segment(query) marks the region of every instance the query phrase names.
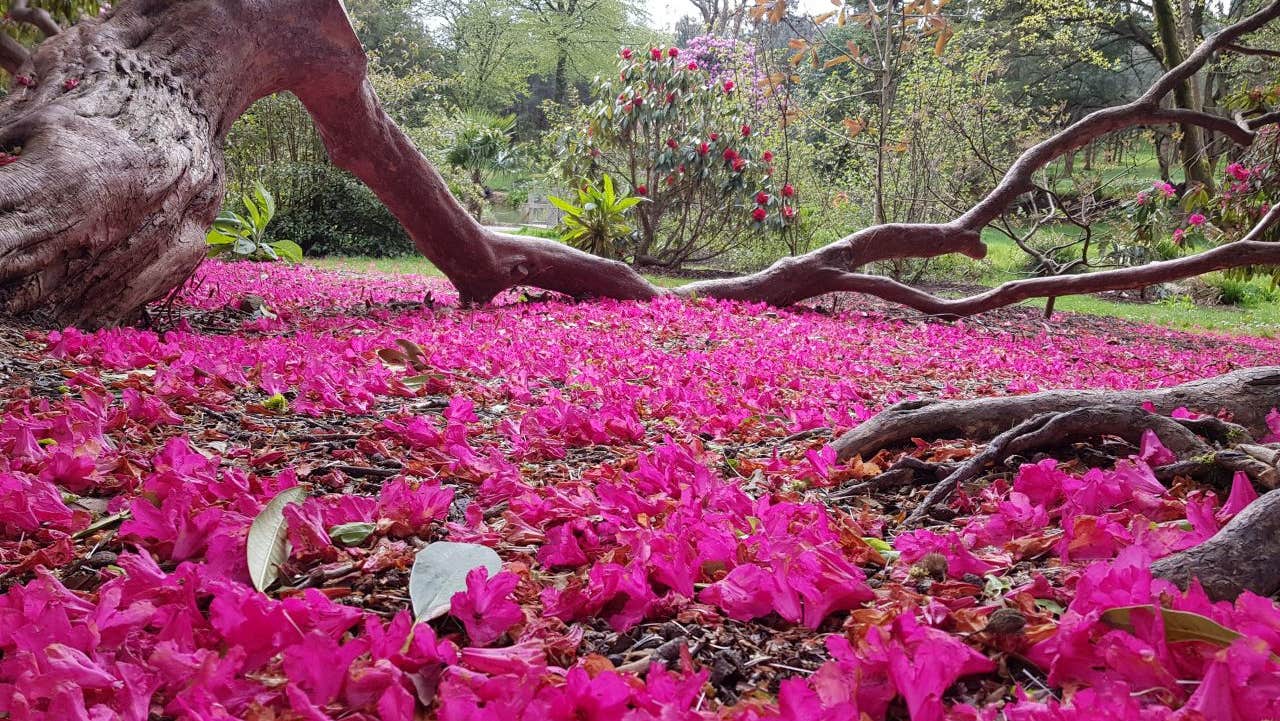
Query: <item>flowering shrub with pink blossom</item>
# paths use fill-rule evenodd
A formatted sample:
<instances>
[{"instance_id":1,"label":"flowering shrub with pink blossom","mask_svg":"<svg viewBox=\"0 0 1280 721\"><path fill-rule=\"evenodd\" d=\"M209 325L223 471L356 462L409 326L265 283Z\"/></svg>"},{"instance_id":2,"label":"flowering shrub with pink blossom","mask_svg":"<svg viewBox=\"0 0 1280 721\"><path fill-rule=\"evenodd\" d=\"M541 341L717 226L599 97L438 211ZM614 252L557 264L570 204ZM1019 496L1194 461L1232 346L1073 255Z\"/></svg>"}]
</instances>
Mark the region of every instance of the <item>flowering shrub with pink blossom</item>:
<instances>
[{"instance_id":1,"label":"flowering shrub with pink blossom","mask_svg":"<svg viewBox=\"0 0 1280 721\"><path fill-rule=\"evenodd\" d=\"M774 152L763 143L761 129L753 125L750 102L743 97L755 84L742 79L709 45L701 49L703 56L720 58L712 71L693 52L675 47L620 50L617 78L597 78L592 89L594 101L577 111L555 140L566 183L596 182L606 174L646 201L634 208L636 238L632 254L637 260L672 265L715 258L755 232L780 232L796 221L796 198L782 194Z\"/></svg>"},{"instance_id":2,"label":"flowering shrub with pink blossom","mask_svg":"<svg viewBox=\"0 0 1280 721\"><path fill-rule=\"evenodd\" d=\"M1192 336L1147 326L1126 326L1114 336L1081 323L1063 332L1028 321L1016 311L975 323L942 324L859 309L789 309L710 301L528 303L511 293L494 307L463 311L441 281L413 276L350 276L307 268L209 262L176 304L177 326L164 332L130 329L0 336L36 372L7 381L0 425L0 717L18 720L278 719L695 721L845 720L1269 719L1280 715L1280 606L1247 593L1231 605L1151 579L1149 561L1203 541L1257 496L1242 475L1227 494L1157 483L1150 468L1169 457L1154 436L1112 469L1041 460L952 501L953 522L903 533L893 526L899 495L835 502L830 487L880 472L875 458L840 464L817 429L847 430L887 404L920 394L962 397L1032 392L1043 387L1152 388L1275 359L1275 340ZM503 557L501 572L473 571L444 619L414 624L405 588L416 548L436 539L484 544ZM251 520L282 490L302 486L308 498L285 509L289 551L276 588L254 591L243 559ZM1170 641L1156 616L1121 630L1101 620L1107 609L1146 603L1195 612L1242 635L1228 646ZM421 347L420 369L396 368L377 355L401 342ZM269 318L228 310L249 291L267 301ZM1026 622L1015 634L987 628L998 611ZM354 540L335 530L353 523L370 531ZM964 456L945 440L919 449ZM1267 421L1280 438L1280 410Z\"/></svg>"}]
</instances>

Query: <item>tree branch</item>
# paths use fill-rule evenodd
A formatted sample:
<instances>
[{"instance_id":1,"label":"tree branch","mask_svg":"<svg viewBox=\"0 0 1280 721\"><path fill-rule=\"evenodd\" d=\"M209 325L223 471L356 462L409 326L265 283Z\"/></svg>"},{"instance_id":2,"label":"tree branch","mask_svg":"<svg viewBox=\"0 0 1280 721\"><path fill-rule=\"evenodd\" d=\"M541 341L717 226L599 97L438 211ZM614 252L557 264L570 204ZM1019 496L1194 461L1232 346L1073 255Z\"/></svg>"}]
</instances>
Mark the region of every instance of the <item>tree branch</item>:
<instances>
[{"instance_id":1,"label":"tree branch","mask_svg":"<svg viewBox=\"0 0 1280 721\"><path fill-rule=\"evenodd\" d=\"M13 19L34 26L47 38L52 37L60 33L62 29L49 13L43 9L29 7L29 0L13 0L8 14Z\"/></svg>"},{"instance_id":2,"label":"tree branch","mask_svg":"<svg viewBox=\"0 0 1280 721\"><path fill-rule=\"evenodd\" d=\"M1225 46L1221 49L1243 55L1277 58L1280 58L1280 50L1276 50L1251 47L1233 43Z\"/></svg>"},{"instance_id":3,"label":"tree branch","mask_svg":"<svg viewBox=\"0 0 1280 721\"><path fill-rule=\"evenodd\" d=\"M6 34L0 32L0 67L11 75L17 75L20 69L30 57L30 52L14 39Z\"/></svg>"}]
</instances>

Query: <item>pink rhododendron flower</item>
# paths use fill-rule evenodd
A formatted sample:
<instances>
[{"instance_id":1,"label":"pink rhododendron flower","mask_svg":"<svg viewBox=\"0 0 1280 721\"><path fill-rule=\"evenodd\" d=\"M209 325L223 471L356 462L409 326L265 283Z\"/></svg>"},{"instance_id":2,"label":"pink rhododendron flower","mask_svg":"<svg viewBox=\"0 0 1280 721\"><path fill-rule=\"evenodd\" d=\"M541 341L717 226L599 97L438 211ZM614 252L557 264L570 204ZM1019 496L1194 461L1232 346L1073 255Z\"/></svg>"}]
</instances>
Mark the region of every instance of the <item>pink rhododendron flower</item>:
<instances>
[{"instance_id":1,"label":"pink rhododendron flower","mask_svg":"<svg viewBox=\"0 0 1280 721\"><path fill-rule=\"evenodd\" d=\"M1273 443L1280 442L1280 410L1273 408L1268 414L1265 419L1269 433L1260 440L1264 443Z\"/></svg>"},{"instance_id":2,"label":"pink rhododendron flower","mask_svg":"<svg viewBox=\"0 0 1280 721\"><path fill-rule=\"evenodd\" d=\"M378 516L390 522L387 529L389 535L401 537L415 535L424 535L431 523L444 519L447 514L454 495L453 490L433 483L413 484L406 480L397 478L383 484L378 503Z\"/></svg>"},{"instance_id":3,"label":"pink rhododendron flower","mask_svg":"<svg viewBox=\"0 0 1280 721\"><path fill-rule=\"evenodd\" d=\"M487 568L479 567L468 572L466 579L467 590L453 595L451 602L451 614L462 622L472 643L478 646L486 646L500 638L515 624L524 619L524 614L519 605L508 598L519 582L519 576L510 572L502 572L489 579Z\"/></svg>"}]
</instances>

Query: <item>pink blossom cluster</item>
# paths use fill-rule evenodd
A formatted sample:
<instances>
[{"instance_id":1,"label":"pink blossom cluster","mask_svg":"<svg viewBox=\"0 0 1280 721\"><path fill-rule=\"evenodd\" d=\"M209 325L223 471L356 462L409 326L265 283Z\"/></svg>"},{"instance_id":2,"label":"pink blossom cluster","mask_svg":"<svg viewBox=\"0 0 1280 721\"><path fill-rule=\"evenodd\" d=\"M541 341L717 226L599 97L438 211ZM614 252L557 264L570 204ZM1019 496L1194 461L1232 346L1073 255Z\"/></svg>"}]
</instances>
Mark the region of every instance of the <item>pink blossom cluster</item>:
<instances>
[{"instance_id":1,"label":"pink blossom cluster","mask_svg":"<svg viewBox=\"0 0 1280 721\"><path fill-rule=\"evenodd\" d=\"M1091 469L1042 461L953 502L952 525L895 534L891 515L873 505L831 506L822 491L856 473L820 441L797 451L774 451L783 436L825 426L841 432L895 401L924 394L958 397L1032 392L1044 387L1151 388L1270 361L1280 349L1274 340L1196 336L1136 325L1116 336L1000 321L942 324L855 310L831 313L712 301L524 303L461 311L438 279L331 274L304 267L209 262L178 305L192 321L165 333L126 329L42 334L40 360L61 369L61 396L18 386L0 404L0 572L10 583L0 595L0 716L18 720L264 719L501 720L883 719L901 704L913 719L1264 719L1280 714L1280 608L1248 593L1231 606L1150 579L1148 562L1206 539L1257 495L1242 477L1226 496L1163 487L1150 471L1170 456L1153 436L1115 469ZM625 632L668 621L794 629L820 639L825 661L811 674L787 674L774 693L719 701L706 666L690 649L637 675L589 651L586 630ZM297 583L340 567L401 587L418 545L431 539L481 543L500 551L502 572L473 571L451 603L451 620L414 625L408 609L382 616L362 606L344 583ZM244 559L248 526L271 498L301 484L309 497L285 508L289 549L281 589L254 591ZM1158 616L1121 631L1099 620L1108 607L1154 603L1203 614L1245 636L1226 648L1166 641ZM394 458L394 477L363 485L299 455L304 445L284 438L287 413L357 431L358 440L333 451L333 462L366 467ZM1010 653L1030 660L1054 695L1027 684L998 706L960 703L957 686L992 676ZM69 572L94 550L74 537L108 514L120 514L114 557L83 587ZM1001 608L1017 609L1027 620L1026 634L998 640L981 634L987 620ZM401 340L421 347L420 369L390 367L376 354ZM276 318L224 313L248 292L263 297ZM241 326L235 335L202 331L201 313L221 313ZM353 522L373 526L367 541L338 543L333 529ZM210 414L234 421L238 433L211 430ZM941 557L942 573L925 580L919 568ZM429 289L437 305L411 306ZM1267 420L1280 440L1280 411Z\"/></svg>"}]
</instances>

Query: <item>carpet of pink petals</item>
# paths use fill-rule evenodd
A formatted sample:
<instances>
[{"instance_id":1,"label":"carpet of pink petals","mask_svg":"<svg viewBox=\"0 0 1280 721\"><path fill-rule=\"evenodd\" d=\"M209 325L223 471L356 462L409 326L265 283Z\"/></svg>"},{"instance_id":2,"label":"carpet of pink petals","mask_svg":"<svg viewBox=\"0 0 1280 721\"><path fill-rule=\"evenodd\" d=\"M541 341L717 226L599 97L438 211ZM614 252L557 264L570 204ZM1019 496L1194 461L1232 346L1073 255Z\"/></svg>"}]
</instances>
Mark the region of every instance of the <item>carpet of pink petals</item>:
<instances>
[{"instance_id":1,"label":"carpet of pink petals","mask_svg":"<svg viewBox=\"0 0 1280 721\"><path fill-rule=\"evenodd\" d=\"M954 501L955 523L902 533L872 502L825 503L826 488L850 476L821 440L773 454L778 440L809 428L845 430L894 401L920 394L961 397L1029 392L1052 387L1151 388L1275 360L1280 343L1261 339L1213 338L1120 324L1111 336L1023 323L940 323L854 311L827 313L705 301L530 303L512 295L495 307L458 311L444 282L420 277L337 274L299 266L208 263L176 307L217 311L253 292L279 317L246 321L235 334L126 329L41 333L41 354L68 367L61 395L0 388L0 574L0 719L57 721L266 719L403 721L779 719L1083 719L1243 721L1280 718L1280 606L1247 593L1231 605L1151 579L1149 562L1208 538L1256 495L1243 479L1228 494L1160 485L1147 464L1165 451L1155 444L1112 470L1084 469L1043 461ZM454 596L452 619L413 626L407 596L398 615L376 614L321 590L255 592L244 561L247 527L269 499L302 482L310 497L287 511L292 569L353 561L366 571L412 562L415 541L444 539L492 545L505 561L501 574L472 574L467 592ZM689 651L635 674L583 649L585 631L670 622L712 627L726 620L810 632L827 660L810 673L785 673L780 685L725 702ZM311 475L291 463L287 438L271 454L195 432L203 409L240 415L269 437L274 413L260 404L277 393L287 398L289 411L367 430L361 451L404 460L404 470L373 495L343 495L338 472ZM1156 603L1202 614L1244 635L1228 647L1167 640L1158 616L1121 631L1099 621L1106 608ZM122 511L121 552L90 591L69 591L58 575L87 550L71 538L101 515ZM426 387L413 389L375 354L400 339L420 344L430 366ZM1023 633L1003 638L981 633L987 616L1006 606L1029 620ZM354 549L333 543L327 529L356 520L378 523L375 535ZM945 556L947 578L924 583L912 565L930 552ZM985 700L962 692L973 678L1004 690ZM609 460L574 465L574 453L607 446ZM75 502L82 497L107 499L98 515ZM429 288L434 307L411 307Z\"/></svg>"}]
</instances>

